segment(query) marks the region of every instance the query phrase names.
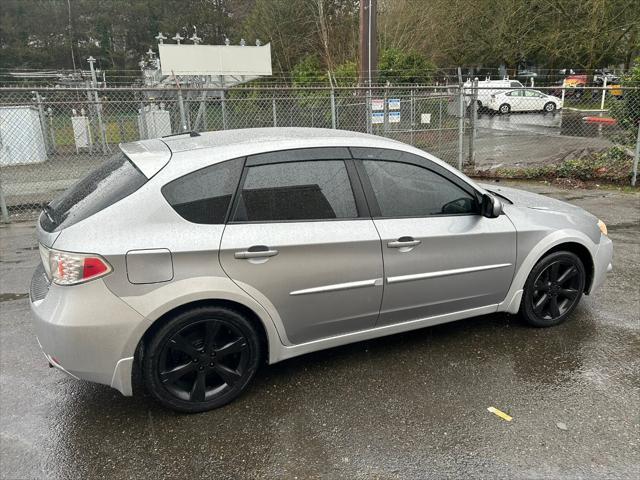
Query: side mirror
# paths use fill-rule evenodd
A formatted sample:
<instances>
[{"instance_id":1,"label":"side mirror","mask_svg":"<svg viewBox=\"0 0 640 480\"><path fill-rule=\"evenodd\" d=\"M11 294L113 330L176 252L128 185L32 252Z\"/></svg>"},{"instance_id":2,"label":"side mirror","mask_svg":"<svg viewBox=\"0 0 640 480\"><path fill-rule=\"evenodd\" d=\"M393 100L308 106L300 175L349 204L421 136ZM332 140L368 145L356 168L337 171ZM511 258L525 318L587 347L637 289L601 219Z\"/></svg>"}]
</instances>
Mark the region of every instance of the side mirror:
<instances>
[{"instance_id":1,"label":"side mirror","mask_svg":"<svg viewBox=\"0 0 640 480\"><path fill-rule=\"evenodd\" d=\"M496 218L500 216L503 212L502 204L499 199L489 194L484 194L482 200L482 215L488 218Z\"/></svg>"}]
</instances>

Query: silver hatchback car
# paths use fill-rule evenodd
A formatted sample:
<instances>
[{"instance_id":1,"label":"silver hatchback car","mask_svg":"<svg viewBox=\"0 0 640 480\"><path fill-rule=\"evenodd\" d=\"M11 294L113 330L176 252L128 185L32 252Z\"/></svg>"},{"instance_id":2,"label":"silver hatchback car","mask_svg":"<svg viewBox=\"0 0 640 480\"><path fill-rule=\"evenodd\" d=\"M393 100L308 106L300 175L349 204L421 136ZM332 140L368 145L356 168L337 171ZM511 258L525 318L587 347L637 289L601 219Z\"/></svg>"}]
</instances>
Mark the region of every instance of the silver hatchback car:
<instances>
[{"instance_id":1,"label":"silver hatchback car","mask_svg":"<svg viewBox=\"0 0 640 480\"><path fill-rule=\"evenodd\" d=\"M578 207L510 188L483 187L431 155L403 143L371 135L335 130L288 128L271 128L188 134L124 144L120 152L43 209L36 227L42 260L33 277L30 294L37 338L49 363L75 377L105 384L131 396L133 372L139 369L146 388L161 404L179 411L198 412L224 405L245 390L261 362L273 363L320 349L495 312L520 313L529 324L540 327L555 325L568 317L582 296L596 290L611 268L612 244L601 221Z\"/></svg>"}]
</instances>

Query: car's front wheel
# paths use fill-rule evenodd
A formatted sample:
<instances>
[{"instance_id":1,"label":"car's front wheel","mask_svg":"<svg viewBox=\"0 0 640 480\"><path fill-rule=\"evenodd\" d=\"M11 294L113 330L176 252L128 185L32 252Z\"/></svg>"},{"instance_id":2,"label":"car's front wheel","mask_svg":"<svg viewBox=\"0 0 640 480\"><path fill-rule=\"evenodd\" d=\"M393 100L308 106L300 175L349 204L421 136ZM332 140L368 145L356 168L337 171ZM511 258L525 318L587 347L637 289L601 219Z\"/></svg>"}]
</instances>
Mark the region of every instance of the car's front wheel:
<instances>
[{"instance_id":1,"label":"car's front wheel","mask_svg":"<svg viewBox=\"0 0 640 480\"><path fill-rule=\"evenodd\" d=\"M547 112L553 112L556 110L556 106L555 103L551 102L549 102L544 105L544 111Z\"/></svg>"},{"instance_id":2,"label":"car's front wheel","mask_svg":"<svg viewBox=\"0 0 640 480\"><path fill-rule=\"evenodd\" d=\"M538 327L546 327L556 325L562 322L573 312L580 300L585 287L586 275L584 265L578 256L571 252L565 251L558 251L550 254L541 259L532 270L525 284L523 297L520 312L525 321L531 325Z\"/></svg>"},{"instance_id":3,"label":"car's front wheel","mask_svg":"<svg viewBox=\"0 0 640 480\"><path fill-rule=\"evenodd\" d=\"M257 332L250 322L236 311L222 307L206 306L192 309L178 314L156 332L146 346L143 358L143 378L147 390L164 406L178 411L190 413L200 412L219 407L233 400L245 390L257 370L261 355L261 346Z\"/></svg>"}]
</instances>

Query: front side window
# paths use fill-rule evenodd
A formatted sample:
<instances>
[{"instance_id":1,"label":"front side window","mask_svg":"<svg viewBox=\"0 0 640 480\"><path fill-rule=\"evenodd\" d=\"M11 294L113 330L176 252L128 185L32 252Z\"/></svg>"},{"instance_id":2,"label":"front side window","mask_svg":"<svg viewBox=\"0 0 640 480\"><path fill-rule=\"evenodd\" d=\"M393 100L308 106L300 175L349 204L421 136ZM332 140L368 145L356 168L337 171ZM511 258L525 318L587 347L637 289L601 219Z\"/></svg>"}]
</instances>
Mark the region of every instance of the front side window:
<instances>
[{"instance_id":1,"label":"front side window","mask_svg":"<svg viewBox=\"0 0 640 480\"><path fill-rule=\"evenodd\" d=\"M162 193L168 202L178 214L190 222L202 224L223 224L231 200L239 181L245 159L240 158L216 164L191 173L177 179L162 187Z\"/></svg>"},{"instance_id":2,"label":"front side window","mask_svg":"<svg viewBox=\"0 0 640 480\"><path fill-rule=\"evenodd\" d=\"M397 162L364 160L363 165L372 187L382 217L413 217L439 215L468 214L477 213L477 203L474 197L449 180L430 170L415 165Z\"/></svg>"},{"instance_id":3,"label":"front side window","mask_svg":"<svg viewBox=\"0 0 640 480\"><path fill-rule=\"evenodd\" d=\"M234 218L235 221L294 221L351 218L356 218L358 214L354 197L345 165L342 160L323 160L279 163L255 166L248 168L245 180Z\"/></svg>"}]
</instances>

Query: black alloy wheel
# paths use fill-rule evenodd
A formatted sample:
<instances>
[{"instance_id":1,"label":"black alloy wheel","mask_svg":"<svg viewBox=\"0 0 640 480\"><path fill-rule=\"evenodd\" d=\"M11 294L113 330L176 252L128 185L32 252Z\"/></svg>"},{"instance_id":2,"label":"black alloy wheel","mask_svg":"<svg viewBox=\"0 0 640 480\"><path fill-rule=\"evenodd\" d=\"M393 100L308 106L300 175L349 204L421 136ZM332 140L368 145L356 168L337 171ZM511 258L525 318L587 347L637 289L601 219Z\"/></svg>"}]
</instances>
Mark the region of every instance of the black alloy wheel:
<instances>
[{"instance_id":1,"label":"black alloy wheel","mask_svg":"<svg viewBox=\"0 0 640 480\"><path fill-rule=\"evenodd\" d=\"M533 269L526 283L521 310L526 321L532 325L540 327L555 325L565 320L576 307L584 291L586 275L583 263L576 255L570 252L554 252L541 260Z\"/></svg>"},{"instance_id":2,"label":"black alloy wheel","mask_svg":"<svg viewBox=\"0 0 640 480\"><path fill-rule=\"evenodd\" d=\"M224 308L202 307L181 314L159 330L150 343L148 351L143 360L145 383L150 392L164 405L175 410L186 412L198 412L218 407L232 400L244 391L256 371L260 355L260 342L252 324L235 311Z\"/></svg>"}]
</instances>

